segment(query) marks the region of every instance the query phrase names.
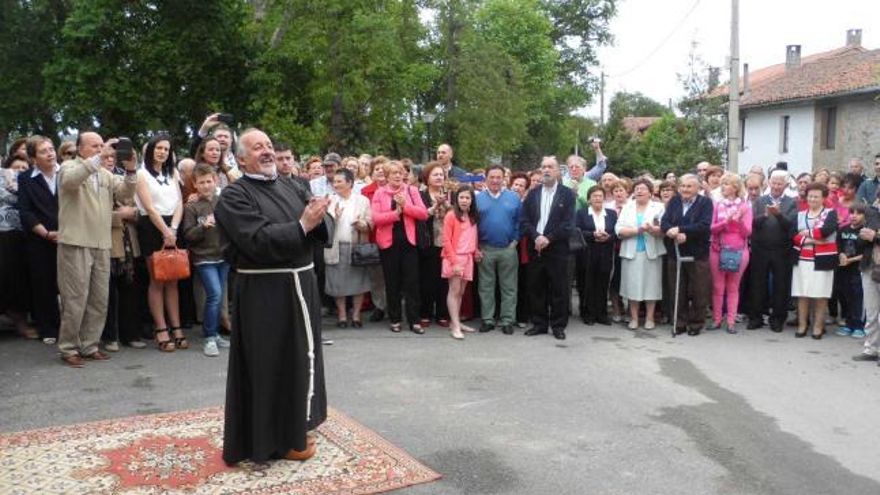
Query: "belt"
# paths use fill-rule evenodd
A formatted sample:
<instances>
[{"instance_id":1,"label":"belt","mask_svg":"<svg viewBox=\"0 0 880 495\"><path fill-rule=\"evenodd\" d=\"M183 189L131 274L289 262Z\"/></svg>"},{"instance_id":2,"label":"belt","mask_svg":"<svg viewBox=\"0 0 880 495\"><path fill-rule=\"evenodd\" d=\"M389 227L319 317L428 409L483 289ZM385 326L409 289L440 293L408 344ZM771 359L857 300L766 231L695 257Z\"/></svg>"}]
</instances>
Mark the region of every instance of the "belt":
<instances>
[{"instance_id":1,"label":"belt","mask_svg":"<svg viewBox=\"0 0 880 495\"><path fill-rule=\"evenodd\" d=\"M248 274L282 274L280 273L294 274L313 269L315 263L309 263L311 264L296 268L278 268L256 269L236 269L237 273Z\"/></svg>"}]
</instances>

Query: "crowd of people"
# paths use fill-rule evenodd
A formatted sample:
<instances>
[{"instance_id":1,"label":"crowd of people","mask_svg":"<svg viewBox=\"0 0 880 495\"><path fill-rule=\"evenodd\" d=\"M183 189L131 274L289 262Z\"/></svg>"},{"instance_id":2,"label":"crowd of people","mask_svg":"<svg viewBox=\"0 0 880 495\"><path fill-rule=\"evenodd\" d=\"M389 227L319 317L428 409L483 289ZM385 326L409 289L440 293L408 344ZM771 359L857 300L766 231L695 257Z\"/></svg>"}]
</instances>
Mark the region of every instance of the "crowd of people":
<instances>
[{"instance_id":1,"label":"crowd of people","mask_svg":"<svg viewBox=\"0 0 880 495\"><path fill-rule=\"evenodd\" d=\"M853 160L844 173L822 169L792 177L785 162L739 175L703 161L686 174L618 176L610 170L599 140L594 140L595 165L574 154L561 163L555 156L544 157L536 169L521 172L496 164L468 171L456 165L452 146L440 144L434 160L422 165L381 156L296 156L286 143L266 141L255 166L275 167L258 180L279 181L311 202L326 200L327 238L313 256L321 305L339 328L362 328L365 312L373 322L387 320L389 331L422 334L434 324L460 340L472 332L548 334L563 340L572 314L588 326L620 324L632 330L671 323L676 334L721 330L733 334L766 326L780 333L787 323L795 327L794 337L823 338L827 322L839 324L835 333L865 340L857 360L876 361L880 342L880 216L877 199L880 155L875 158L873 178L866 178L861 161ZM119 154L121 140L86 131L56 148L50 137L32 136L12 143L0 176L0 308L22 337L58 346L62 361L73 368L107 358L122 346L146 348L144 325L149 322L149 337L163 353L190 348L186 330L201 321L204 355L214 357L227 347L243 285L234 282L248 272L230 257L229 245L252 242L269 252L290 240L232 231L215 217L216 210L235 206L223 191L249 174L236 154L235 132L217 113L204 120L185 158L179 158L172 136L157 132L138 153ZM162 281L154 275L153 256L171 249L187 249L193 277Z\"/></svg>"}]
</instances>

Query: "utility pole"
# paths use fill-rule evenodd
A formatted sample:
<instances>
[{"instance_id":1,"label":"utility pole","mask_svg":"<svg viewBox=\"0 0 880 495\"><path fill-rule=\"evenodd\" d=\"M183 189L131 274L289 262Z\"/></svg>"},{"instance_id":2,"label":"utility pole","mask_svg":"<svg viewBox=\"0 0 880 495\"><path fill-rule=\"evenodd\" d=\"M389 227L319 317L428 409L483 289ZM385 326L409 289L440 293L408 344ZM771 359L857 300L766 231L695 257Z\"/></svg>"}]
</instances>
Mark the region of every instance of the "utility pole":
<instances>
[{"instance_id":1,"label":"utility pole","mask_svg":"<svg viewBox=\"0 0 880 495\"><path fill-rule=\"evenodd\" d=\"M605 116L605 74L603 70L600 77L600 126L604 126Z\"/></svg>"},{"instance_id":2,"label":"utility pole","mask_svg":"<svg viewBox=\"0 0 880 495\"><path fill-rule=\"evenodd\" d=\"M734 173L738 173L738 155L740 148L739 85L739 0L731 0L730 69L729 98L728 131L727 155L728 161L728 170Z\"/></svg>"}]
</instances>

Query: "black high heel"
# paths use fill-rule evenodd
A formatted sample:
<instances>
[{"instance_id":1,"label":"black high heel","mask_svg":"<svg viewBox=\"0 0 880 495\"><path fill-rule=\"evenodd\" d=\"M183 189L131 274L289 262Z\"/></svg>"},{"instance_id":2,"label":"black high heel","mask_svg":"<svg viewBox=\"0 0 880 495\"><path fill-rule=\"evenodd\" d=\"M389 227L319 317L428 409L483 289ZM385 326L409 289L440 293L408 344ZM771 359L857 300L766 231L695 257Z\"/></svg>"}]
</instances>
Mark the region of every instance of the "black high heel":
<instances>
[{"instance_id":1,"label":"black high heel","mask_svg":"<svg viewBox=\"0 0 880 495\"><path fill-rule=\"evenodd\" d=\"M806 337L807 333L806 329L802 332L800 332L796 331L794 335L795 337L796 338L802 338Z\"/></svg>"}]
</instances>

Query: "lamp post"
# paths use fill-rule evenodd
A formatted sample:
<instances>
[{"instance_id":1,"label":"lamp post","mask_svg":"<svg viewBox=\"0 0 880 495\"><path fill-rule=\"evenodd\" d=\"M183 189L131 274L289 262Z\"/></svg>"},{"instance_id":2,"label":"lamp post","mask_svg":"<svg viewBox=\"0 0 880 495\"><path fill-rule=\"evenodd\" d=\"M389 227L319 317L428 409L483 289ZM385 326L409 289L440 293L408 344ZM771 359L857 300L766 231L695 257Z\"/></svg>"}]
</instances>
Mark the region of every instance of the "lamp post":
<instances>
[{"instance_id":1,"label":"lamp post","mask_svg":"<svg viewBox=\"0 0 880 495\"><path fill-rule=\"evenodd\" d=\"M422 115L422 119L426 126L426 145L423 151L423 157L422 164L428 163L430 154L431 132L431 128L432 124L436 117L434 113L430 112L426 112Z\"/></svg>"}]
</instances>

